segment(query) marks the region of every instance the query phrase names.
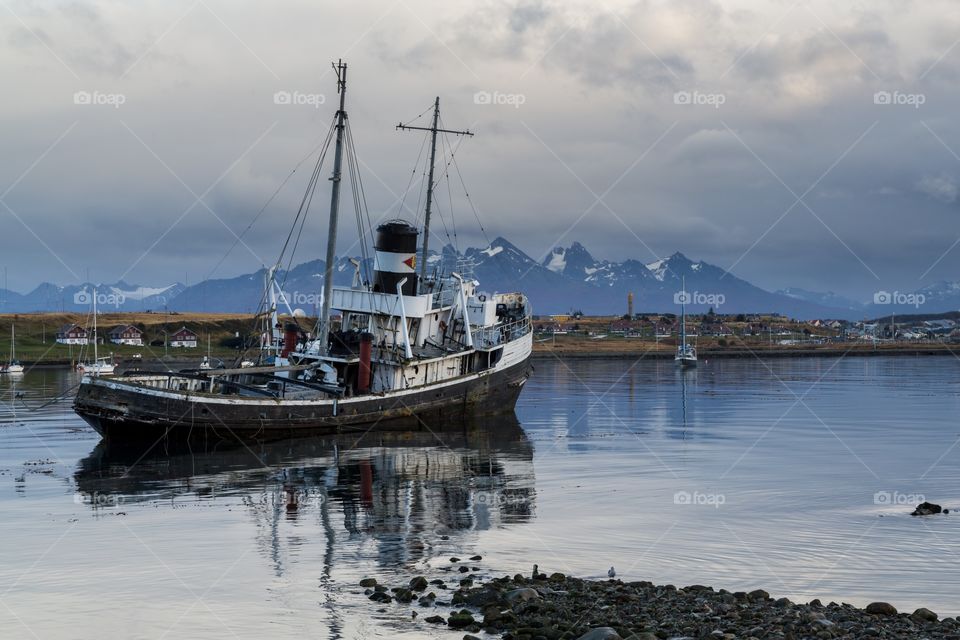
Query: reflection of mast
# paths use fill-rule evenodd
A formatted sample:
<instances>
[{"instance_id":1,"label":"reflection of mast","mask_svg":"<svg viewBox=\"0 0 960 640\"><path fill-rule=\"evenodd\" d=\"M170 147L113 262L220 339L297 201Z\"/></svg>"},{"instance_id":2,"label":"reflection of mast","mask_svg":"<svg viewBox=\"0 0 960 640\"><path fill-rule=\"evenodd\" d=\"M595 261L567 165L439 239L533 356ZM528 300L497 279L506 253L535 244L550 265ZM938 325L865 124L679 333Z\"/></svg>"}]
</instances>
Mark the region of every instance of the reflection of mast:
<instances>
[{"instance_id":1,"label":"reflection of mast","mask_svg":"<svg viewBox=\"0 0 960 640\"><path fill-rule=\"evenodd\" d=\"M338 608L334 599L334 590L332 586L332 573L336 536L330 517L330 502L328 494L324 486L319 513L320 523L325 535L326 542L323 555L323 571L319 581L326 595L324 605L330 616L330 636L334 638L340 637L342 629Z\"/></svg>"},{"instance_id":2,"label":"reflection of mast","mask_svg":"<svg viewBox=\"0 0 960 640\"><path fill-rule=\"evenodd\" d=\"M682 430L682 439L686 439L687 424L686 407L686 377L685 372L681 371L681 408Z\"/></svg>"},{"instance_id":3,"label":"reflection of mast","mask_svg":"<svg viewBox=\"0 0 960 640\"><path fill-rule=\"evenodd\" d=\"M172 442L168 450L149 450L101 442L79 465L74 477L79 492L89 495L104 494L122 497L127 504L203 499L222 500L221 495L240 496L255 528L255 544L276 579L288 579L297 569L310 571L325 592L318 600L327 611L331 637L340 637L344 625L336 604L341 592L333 588L333 564L344 560L343 539L369 541L378 547L371 561L386 567L413 563L430 556L440 533L488 529L527 521L533 516L535 500L531 446L514 416L491 425L459 426L456 431L390 432L366 434L360 437L335 436L261 443L252 450L236 443L220 443L200 452ZM322 544L322 553L300 553L300 544L316 550ZM271 598L285 599L286 591L272 591ZM294 499L297 508L287 508Z\"/></svg>"}]
</instances>

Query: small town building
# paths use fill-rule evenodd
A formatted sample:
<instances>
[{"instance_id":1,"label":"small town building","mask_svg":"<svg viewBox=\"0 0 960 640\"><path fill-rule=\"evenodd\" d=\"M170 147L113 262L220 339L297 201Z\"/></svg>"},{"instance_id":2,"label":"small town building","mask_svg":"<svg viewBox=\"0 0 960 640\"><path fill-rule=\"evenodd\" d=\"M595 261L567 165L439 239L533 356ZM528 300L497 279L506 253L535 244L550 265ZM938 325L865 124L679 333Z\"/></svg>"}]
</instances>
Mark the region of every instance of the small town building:
<instances>
[{"instance_id":1,"label":"small town building","mask_svg":"<svg viewBox=\"0 0 960 640\"><path fill-rule=\"evenodd\" d=\"M142 346L144 343L143 337L145 333L133 325L120 325L113 328L109 333L109 339L112 344L125 345Z\"/></svg>"},{"instance_id":2,"label":"small town building","mask_svg":"<svg viewBox=\"0 0 960 640\"><path fill-rule=\"evenodd\" d=\"M196 333L184 327L183 327L171 336L169 344L170 347L196 348L198 345L198 337Z\"/></svg>"},{"instance_id":3,"label":"small town building","mask_svg":"<svg viewBox=\"0 0 960 640\"><path fill-rule=\"evenodd\" d=\"M56 335L56 342L61 344L76 345L87 345L89 342L89 335L86 329L76 324L68 324L60 327Z\"/></svg>"}]
</instances>

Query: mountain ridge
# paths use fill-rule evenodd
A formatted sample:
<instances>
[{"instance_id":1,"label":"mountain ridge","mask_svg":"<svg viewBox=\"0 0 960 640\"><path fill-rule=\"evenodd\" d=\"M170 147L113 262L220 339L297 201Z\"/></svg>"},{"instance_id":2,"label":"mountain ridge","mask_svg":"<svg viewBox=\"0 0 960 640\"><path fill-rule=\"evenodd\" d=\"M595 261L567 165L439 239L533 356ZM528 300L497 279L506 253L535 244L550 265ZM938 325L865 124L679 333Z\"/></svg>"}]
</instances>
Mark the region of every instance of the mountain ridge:
<instances>
[{"instance_id":1,"label":"mountain ridge","mask_svg":"<svg viewBox=\"0 0 960 640\"><path fill-rule=\"evenodd\" d=\"M522 290L531 298L535 313L564 313L576 310L598 315L626 313L627 293L634 293L634 310L638 313L678 312L681 299L689 312L698 313L713 309L719 313L776 313L802 319L822 318L857 319L895 313L934 313L960 309L960 283L938 282L910 293L879 292L872 303L860 303L831 292L816 292L790 287L770 292L705 261L695 261L678 251L665 258L646 263L631 258L618 262L597 258L580 242L554 248L540 261L535 260L505 238L498 236L484 248L472 247L460 252L448 244L430 255L428 265L448 273L469 267L485 291ZM154 288L122 281L96 285L99 305L106 310L137 311L169 309L179 311L254 313L263 295L266 270L261 268L248 274L206 280L188 287L179 282ZM26 294L0 289L0 312L88 311L94 283L65 286L44 282ZM324 268L324 261L314 258L277 274L292 307L313 311L319 308ZM347 257L338 257L334 273L336 286L350 286L355 268ZM372 267L369 261L361 269L368 278Z\"/></svg>"}]
</instances>

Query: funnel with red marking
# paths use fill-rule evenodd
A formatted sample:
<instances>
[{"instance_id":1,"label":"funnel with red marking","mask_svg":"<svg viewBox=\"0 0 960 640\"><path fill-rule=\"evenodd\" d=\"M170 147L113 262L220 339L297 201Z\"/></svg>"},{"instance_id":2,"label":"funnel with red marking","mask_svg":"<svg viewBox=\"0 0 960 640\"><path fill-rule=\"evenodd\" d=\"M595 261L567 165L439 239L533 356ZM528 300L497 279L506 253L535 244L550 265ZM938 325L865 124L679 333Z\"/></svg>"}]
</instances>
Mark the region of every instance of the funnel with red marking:
<instances>
[{"instance_id":1,"label":"funnel with red marking","mask_svg":"<svg viewBox=\"0 0 960 640\"><path fill-rule=\"evenodd\" d=\"M404 220L395 220L380 225L377 229L375 248L374 292L395 293L397 284L406 277L407 282L402 286L403 295L416 295L417 291L417 244L418 230Z\"/></svg>"}]
</instances>

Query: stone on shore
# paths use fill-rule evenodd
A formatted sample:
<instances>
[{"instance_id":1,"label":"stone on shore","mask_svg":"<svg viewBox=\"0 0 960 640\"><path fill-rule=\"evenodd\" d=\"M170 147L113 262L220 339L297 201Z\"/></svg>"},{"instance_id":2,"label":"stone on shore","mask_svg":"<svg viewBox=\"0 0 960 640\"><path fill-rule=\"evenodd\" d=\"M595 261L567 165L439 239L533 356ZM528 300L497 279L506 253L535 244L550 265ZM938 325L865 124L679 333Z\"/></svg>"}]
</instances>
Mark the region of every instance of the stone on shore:
<instances>
[{"instance_id":1,"label":"stone on shore","mask_svg":"<svg viewBox=\"0 0 960 640\"><path fill-rule=\"evenodd\" d=\"M532 588L519 588L507 592L504 597L509 604L513 605L519 602L526 602L532 600L539 600L541 597L538 591Z\"/></svg>"},{"instance_id":2,"label":"stone on shore","mask_svg":"<svg viewBox=\"0 0 960 640\"><path fill-rule=\"evenodd\" d=\"M911 617L918 620L929 622L934 622L938 620L938 615L934 612L926 608L919 608L914 611Z\"/></svg>"},{"instance_id":3,"label":"stone on shore","mask_svg":"<svg viewBox=\"0 0 960 640\"><path fill-rule=\"evenodd\" d=\"M920 503L911 514L913 516L921 516L937 514L941 513L943 511L940 505L928 502Z\"/></svg>"},{"instance_id":4,"label":"stone on shore","mask_svg":"<svg viewBox=\"0 0 960 640\"><path fill-rule=\"evenodd\" d=\"M428 582L426 578L422 576L417 576L410 580L409 586L411 590L418 591L424 591L428 586Z\"/></svg>"},{"instance_id":5,"label":"stone on shore","mask_svg":"<svg viewBox=\"0 0 960 640\"><path fill-rule=\"evenodd\" d=\"M579 637L578 640L622 640L622 638L612 627L600 627L591 630Z\"/></svg>"},{"instance_id":6,"label":"stone on shore","mask_svg":"<svg viewBox=\"0 0 960 640\"><path fill-rule=\"evenodd\" d=\"M474 584L448 585L448 598L438 601L433 593L413 592L414 580L389 589L381 584L367 591L374 601L381 600L388 606L412 616L404 601L409 596L419 596L414 607L425 613L414 618L421 624L437 624L462 633L522 640L739 640L845 640L911 638L935 640L960 640L960 622L952 618L939 619L936 613L922 608L901 616L890 603L874 602L864 609L843 602L796 604L785 598L774 599L761 589L733 593L696 584L679 589L670 585L657 585L645 581L597 580L552 576L550 582L533 582L528 576L481 577ZM417 607L436 607L435 612Z\"/></svg>"},{"instance_id":7,"label":"stone on shore","mask_svg":"<svg viewBox=\"0 0 960 640\"><path fill-rule=\"evenodd\" d=\"M377 586L377 580L374 578L363 578L358 584L362 587L371 588Z\"/></svg>"},{"instance_id":8,"label":"stone on shore","mask_svg":"<svg viewBox=\"0 0 960 640\"><path fill-rule=\"evenodd\" d=\"M462 629L476 623L476 621L470 611L465 609L450 615L447 621L448 626L455 629Z\"/></svg>"},{"instance_id":9,"label":"stone on shore","mask_svg":"<svg viewBox=\"0 0 960 640\"><path fill-rule=\"evenodd\" d=\"M896 615L898 610L892 605L885 602L872 602L864 609L869 614L889 616Z\"/></svg>"}]
</instances>

